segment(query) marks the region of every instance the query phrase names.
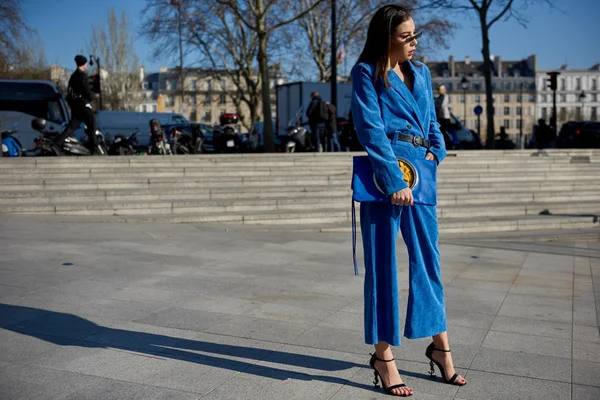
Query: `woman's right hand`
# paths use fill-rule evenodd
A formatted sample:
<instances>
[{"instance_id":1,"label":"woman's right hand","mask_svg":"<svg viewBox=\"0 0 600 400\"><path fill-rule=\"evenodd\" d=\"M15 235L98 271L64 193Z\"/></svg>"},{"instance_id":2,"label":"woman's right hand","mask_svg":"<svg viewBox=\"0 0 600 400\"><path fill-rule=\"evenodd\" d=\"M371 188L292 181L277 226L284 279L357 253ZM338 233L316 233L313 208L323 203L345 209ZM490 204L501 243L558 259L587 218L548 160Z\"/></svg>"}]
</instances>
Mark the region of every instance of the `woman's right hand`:
<instances>
[{"instance_id":1,"label":"woman's right hand","mask_svg":"<svg viewBox=\"0 0 600 400\"><path fill-rule=\"evenodd\" d=\"M412 191L409 187L404 189L396 192L392 194L390 198L392 204L399 205L407 206L408 205L414 205L414 201Z\"/></svg>"}]
</instances>

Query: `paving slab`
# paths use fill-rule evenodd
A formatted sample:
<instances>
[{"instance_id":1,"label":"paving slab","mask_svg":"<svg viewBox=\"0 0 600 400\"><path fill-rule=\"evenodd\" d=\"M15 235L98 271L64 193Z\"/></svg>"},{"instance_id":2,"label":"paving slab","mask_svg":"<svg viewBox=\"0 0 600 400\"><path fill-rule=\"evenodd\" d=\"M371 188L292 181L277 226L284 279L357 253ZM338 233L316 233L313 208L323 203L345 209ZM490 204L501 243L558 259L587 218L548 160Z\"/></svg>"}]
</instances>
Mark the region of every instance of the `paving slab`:
<instances>
[{"instance_id":1,"label":"paving slab","mask_svg":"<svg viewBox=\"0 0 600 400\"><path fill-rule=\"evenodd\" d=\"M384 399L390 397L372 386L373 372L367 364L372 347L364 344L362 277L353 277L349 234L302 232L282 226L274 230L249 226L80 223L33 217L0 217L0 237L6 245L0 265L0 398L91 399ZM456 370L468 379L468 385L460 388L442 383L437 370L434 378L429 377L429 364L423 352L432 339L402 339L402 345L393 351L403 380L416 391L413 399L464 400L506 398L549 399L598 399L600 387L600 336L598 322L600 294L600 242L566 241L544 243L522 233L498 241L474 238L464 241L441 235L442 274L445 287L449 339ZM401 322L405 314L408 292L408 268L405 248L398 246L398 274ZM24 252L37 246L44 253Z\"/></svg>"}]
</instances>

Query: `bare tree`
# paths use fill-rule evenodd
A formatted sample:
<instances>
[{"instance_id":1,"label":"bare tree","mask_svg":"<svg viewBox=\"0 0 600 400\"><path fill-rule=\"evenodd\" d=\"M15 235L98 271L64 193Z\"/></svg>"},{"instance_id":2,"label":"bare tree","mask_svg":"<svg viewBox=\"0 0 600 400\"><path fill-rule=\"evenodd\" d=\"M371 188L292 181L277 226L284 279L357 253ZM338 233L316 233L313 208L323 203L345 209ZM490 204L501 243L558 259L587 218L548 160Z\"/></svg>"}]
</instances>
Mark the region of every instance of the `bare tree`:
<instances>
[{"instance_id":1,"label":"bare tree","mask_svg":"<svg viewBox=\"0 0 600 400\"><path fill-rule=\"evenodd\" d=\"M486 148L494 148L494 142L495 131L494 120L494 110L492 86L492 62L490 58L490 39L489 32L492 26L501 19L507 19L514 18L525 27L527 20L522 13L530 4L537 2L543 2L553 7L553 0L429 0L428 6L434 8L438 8L462 11L474 11L479 21L481 31L484 79L485 79L486 93L487 136L486 143Z\"/></svg>"},{"instance_id":2,"label":"bare tree","mask_svg":"<svg viewBox=\"0 0 600 400\"><path fill-rule=\"evenodd\" d=\"M0 3L0 71L5 71L17 63L20 56L19 47L23 40L24 35L31 31L27 27L23 20L23 12L21 6L21 0L2 0Z\"/></svg>"},{"instance_id":3,"label":"bare tree","mask_svg":"<svg viewBox=\"0 0 600 400\"><path fill-rule=\"evenodd\" d=\"M270 91L269 68L267 45L269 40L275 31L301 18L324 1L322 0L313 0L309 2L308 7L295 10L289 8L287 2L275 0L215 0L220 4L228 8L240 19L242 23L258 37L258 50L257 59L260 73L264 128L264 141L265 151L270 152L274 151L270 98Z\"/></svg>"},{"instance_id":4,"label":"bare tree","mask_svg":"<svg viewBox=\"0 0 600 400\"><path fill-rule=\"evenodd\" d=\"M141 103L141 87L140 83L138 59L134 51L134 43L124 11L119 20L114 9L109 12L106 25L97 26L93 28L91 41L87 44L91 53L100 59L102 68L101 77L103 100L109 110L133 110Z\"/></svg>"},{"instance_id":5,"label":"bare tree","mask_svg":"<svg viewBox=\"0 0 600 400\"><path fill-rule=\"evenodd\" d=\"M308 48L318 72L318 80L323 83L331 80L331 8L329 2L323 2L285 30L284 36L287 48L295 48L293 58L305 57ZM337 8L338 20L336 36L339 50L343 39L345 43L345 58L355 58L361 52L365 41L369 22L374 12L380 7L389 3L389 1L375 0L338 0ZM412 8L417 16L417 30L425 32L424 39L419 41L420 54L434 54L436 48L447 48L446 42L448 37L453 33L454 25L447 20L431 14L427 8L427 4L421 7L422 0L416 0L407 5ZM298 9L308 7L311 0L290 0L290 7ZM288 64L293 67L297 64L292 62Z\"/></svg>"},{"instance_id":6,"label":"bare tree","mask_svg":"<svg viewBox=\"0 0 600 400\"><path fill-rule=\"evenodd\" d=\"M227 77L233 82L233 88L221 87L222 92L226 90L238 112L241 124L248 129L259 119L260 91L260 80L254 64L258 50L258 39L229 8L204 0L187 0L180 2L183 22L182 32L187 54L194 53L196 65L200 65L206 69L205 73L221 82L221 78ZM173 13L173 9L160 0L149 0L144 11L147 21L142 33L156 43L155 58L162 58L173 56L176 49L173 45L178 35L176 28L176 17ZM244 113L243 104L247 106L250 115Z\"/></svg>"}]
</instances>

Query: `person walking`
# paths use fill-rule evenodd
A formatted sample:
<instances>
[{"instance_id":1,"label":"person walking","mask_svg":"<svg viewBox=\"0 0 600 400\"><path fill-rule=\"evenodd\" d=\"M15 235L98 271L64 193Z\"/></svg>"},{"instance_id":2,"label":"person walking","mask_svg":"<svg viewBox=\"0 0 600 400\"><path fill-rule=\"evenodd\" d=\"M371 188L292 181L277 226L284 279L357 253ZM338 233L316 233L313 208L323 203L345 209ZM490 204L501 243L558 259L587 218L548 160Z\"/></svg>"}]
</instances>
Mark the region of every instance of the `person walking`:
<instances>
[{"instance_id":1,"label":"person walking","mask_svg":"<svg viewBox=\"0 0 600 400\"><path fill-rule=\"evenodd\" d=\"M96 118L91 105L92 99L92 95L88 76L86 72L88 64L86 57L78 54L74 59L77 67L71 76L68 85L67 101L71 110L71 119L65 130L55 139L57 145L62 146L67 137L73 134L80 126L83 121L86 127L85 131L89 139L90 147L90 151L95 155L98 151L98 141L96 135L97 124L96 123Z\"/></svg>"},{"instance_id":2,"label":"person walking","mask_svg":"<svg viewBox=\"0 0 600 400\"><path fill-rule=\"evenodd\" d=\"M449 99L446 88L443 84L438 86L438 95L435 99L435 105L437 120L441 127L441 132L447 132L450 122Z\"/></svg>"},{"instance_id":3,"label":"person walking","mask_svg":"<svg viewBox=\"0 0 600 400\"><path fill-rule=\"evenodd\" d=\"M394 360L391 346L400 346L401 326L399 310L396 246L398 231L402 232L409 254L409 289L404 336L410 339L432 337L432 342L425 350L425 356L430 362L432 373L436 364L445 383L465 385L467 381L455 372L449 346L438 243L438 229L436 207L414 204L411 190L405 182L397 160L401 156L424 159L439 163L447 156L443 138L436 117L429 69L423 64L412 59L421 33L416 33L411 11L400 5L386 5L377 10L370 23L364 48L352 72L352 91L351 108L357 134L369 157L379 186L389 196L390 202L361 202L360 219L364 251L365 278L364 283L364 312L365 342L376 346L369 363L374 372L376 387L380 378L385 393L396 396L410 396L414 392L403 383Z\"/></svg>"},{"instance_id":4,"label":"person walking","mask_svg":"<svg viewBox=\"0 0 600 400\"><path fill-rule=\"evenodd\" d=\"M327 136L327 142L329 151L334 152L341 152L341 147L339 139L339 134L337 130L337 110L335 106L329 102L325 102L328 113L328 118L326 126Z\"/></svg>"},{"instance_id":5,"label":"person walking","mask_svg":"<svg viewBox=\"0 0 600 400\"><path fill-rule=\"evenodd\" d=\"M311 101L307 109L306 115L309 120L309 124L314 141L316 144L314 151L323 152L325 145L326 124L328 117L328 112L325 104L318 92L313 92L311 95Z\"/></svg>"}]
</instances>

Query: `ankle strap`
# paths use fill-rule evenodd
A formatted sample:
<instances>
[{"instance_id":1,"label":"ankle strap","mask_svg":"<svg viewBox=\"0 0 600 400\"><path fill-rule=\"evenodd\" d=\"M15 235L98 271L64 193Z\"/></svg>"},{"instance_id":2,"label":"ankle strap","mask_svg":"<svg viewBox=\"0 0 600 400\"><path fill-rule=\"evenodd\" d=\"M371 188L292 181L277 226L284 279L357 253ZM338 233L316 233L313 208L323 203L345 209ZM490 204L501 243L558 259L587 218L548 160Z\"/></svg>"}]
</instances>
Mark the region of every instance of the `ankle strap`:
<instances>
[{"instance_id":1,"label":"ankle strap","mask_svg":"<svg viewBox=\"0 0 600 400\"><path fill-rule=\"evenodd\" d=\"M451 351L450 349L444 350L446 349L442 349L434 348L433 350L444 352L451 352Z\"/></svg>"},{"instance_id":2,"label":"ankle strap","mask_svg":"<svg viewBox=\"0 0 600 400\"><path fill-rule=\"evenodd\" d=\"M390 360L385 360L381 359L375 354L368 353L376 360L382 362L390 362L395 361L395 358L393 358Z\"/></svg>"}]
</instances>

